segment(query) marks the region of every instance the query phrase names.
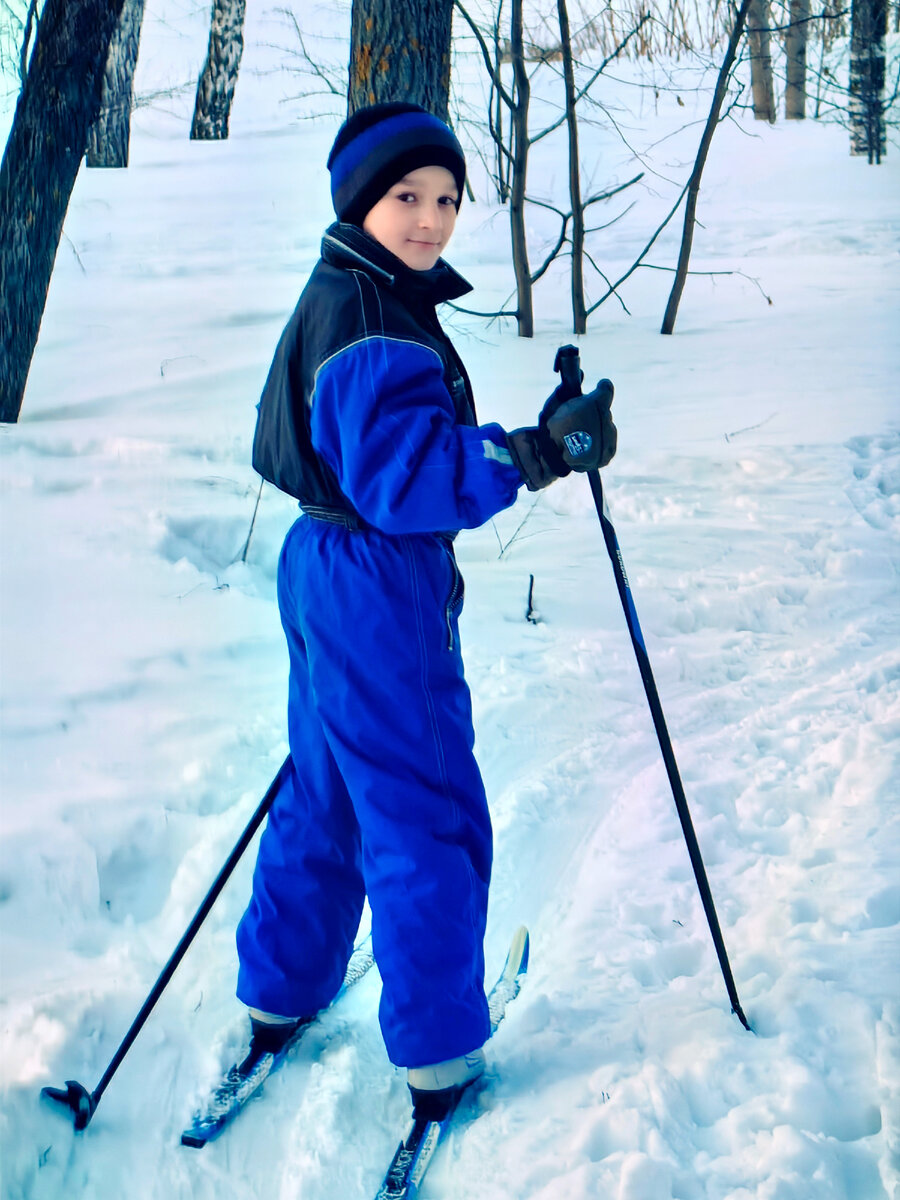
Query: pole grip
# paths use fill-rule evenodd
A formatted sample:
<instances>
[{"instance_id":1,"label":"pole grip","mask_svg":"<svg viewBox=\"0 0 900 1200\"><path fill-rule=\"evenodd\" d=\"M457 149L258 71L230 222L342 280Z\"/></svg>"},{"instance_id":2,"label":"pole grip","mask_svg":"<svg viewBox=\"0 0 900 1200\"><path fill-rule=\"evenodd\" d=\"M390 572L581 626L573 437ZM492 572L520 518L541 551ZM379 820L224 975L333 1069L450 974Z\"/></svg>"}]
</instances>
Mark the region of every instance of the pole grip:
<instances>
[{"instance_id":1,"label":"pole grip","mask_svg":"<svg viewBox=\"0 0 900 1200\"><path fill-rule=\"evenodd\" d=\"M562 384L569 392L571 398L582 394L582 381L583 375L580 365L580 353L577 347L571 344L567 344L558 348L554 364L554 371L560 374Z\"/></svg>"}]
</instances>

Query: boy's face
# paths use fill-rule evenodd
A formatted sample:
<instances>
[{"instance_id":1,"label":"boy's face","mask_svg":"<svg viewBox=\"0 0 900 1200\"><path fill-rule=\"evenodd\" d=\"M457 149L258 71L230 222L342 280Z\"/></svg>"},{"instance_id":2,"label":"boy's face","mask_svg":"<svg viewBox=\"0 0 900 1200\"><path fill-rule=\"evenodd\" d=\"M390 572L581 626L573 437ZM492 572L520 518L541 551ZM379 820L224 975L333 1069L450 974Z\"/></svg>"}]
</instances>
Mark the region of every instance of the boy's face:
<instances>
[{"instance_id":1,"label":"boy's face","mask_svg":"<svg viewBox=\"0 0 900 1200\"><path fill-rule=\"evenodd\" d=\"M458 191L452 173L444 167L432 165L414 169L392 186L366 216L363 223L364 230L413 270L430 270L436 263L454 231L457 214Z\"/></svg>"}]
</instances>

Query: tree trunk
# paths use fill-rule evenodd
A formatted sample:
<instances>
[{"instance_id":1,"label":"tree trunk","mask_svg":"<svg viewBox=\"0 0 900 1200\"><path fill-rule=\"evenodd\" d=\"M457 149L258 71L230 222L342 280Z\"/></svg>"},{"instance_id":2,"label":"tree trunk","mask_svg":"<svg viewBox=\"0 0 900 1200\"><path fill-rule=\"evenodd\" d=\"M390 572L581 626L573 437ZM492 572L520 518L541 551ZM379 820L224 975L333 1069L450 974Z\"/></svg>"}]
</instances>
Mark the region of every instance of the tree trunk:
<instances>
[{"instance_id":1,"label":"tree trunk","mask_svg":"<svg viewBox=\"0 0 900 1200\"><path fill-rule=\"evenodd\" d=\"M726 93L729 78L746 20L751 0L743 0L737 13L725 56L719 73L712 103L688 186L681 248L673 284L660 333L668 335L673 332L681 297L687 278L701 177Z\"/></svg>"},{"instance_id":2,"label":"tree trunk","mask_svg":"<svg viewBox=\"0 0 900 1200\"><path fill-rule=\"evenodd\" d=\"M231 108L243 50L243 27L247 0L213 0L207 58L199 81L190 136L192 140L227 140Z\"/></svg>"},{"instance_id":3,"label":"tree trunk","mask_svg":"<svg viewBox=\"0 0 900 1200\"><path fill-rule=\"evenodd\" d=\"M351 16L351 43L348 96L348 113L378 102L405 101L416 103L443 120L448 119L451 56L450 52L453 0L430 0L429 4L410 0L382 0L377 4L353 0Z\"/></svg>"},{"instance_id":4,"label":"tree trunk","mask_svg":"<svg viewBox=\"0 0 900 1200\"><path fill-rule=\"evenodd\" d=\"M566 119L568 128L569 186L573 225L571 241L572 247L571 288L574 335L586 333L587 321L584 294L583 266L585 233L584 214L580 184L580 165L573 60L568 15L565 0L557 0L563 63Z\"/></svg>"},{"instance_id":5,"label":"tree trunk","mask_svg":"<svg viewBox=\"0 0 900 1200\"><path fill-rule=\"evenodd\" d=\"M490 130L495 150L498 201L503 205L509 200L510 190L511 157L504 139L504 97L501 89L496 82L502 78L502 53L500 37L500 27L504 0L499 0L493 31L494 64L491 77L493 108L489 105L488 115Z\"/></svg>"},{"instance_id":6,"label":"tree trunk","mask_svg":"<svg viewBox=\"0 0 900 1200\"><path fill-rule=\"evenodd\" d=\"M90 128L86 164L90 168L126 168L128 164L134 69L136 65L144 6L144 0L125 0L121 17L117 25L111 42L103 79L100 112Z\"/></svg>"},{"instance_id":7,"label":"tree trunk","mask_svg":"<svg viewBox=\"0 0 900 1200\"><path fill-rule=\"evenodd\" d=\"M789 13L789 24L785 39L786 63L785 116L788 119L803 120L806 114L806 64L810 6L808 0L790 0Z\"/></svg>"},{"instance_id":8,"label":"tree trunk","mask_svg":"<svg viewBox=\"0 0 900 1200\"><path fill-rule=\"evenodd\" d=\"M770 41L768 0L751 0L747 21L748 27L748 41L750 56L752 101L755 119L774 123L776 119L776 112Z\"/></svg>"},{"instance_id":9,"label":"tree trunk","mask_svg":"<svg viewBox=\"0 0 900 1200\"><path fill-rule=\"evenodd\" d=\"M0 422L16 422L19 414L68 203L87 141L88 131L99 109L102 76L113 34L124 0L46 0L27 74L0 167Z\"/></svg>"},{"instance_id":10,"label":"tree trunk","mask_svg":"<svg viewBox=\"0 0 900 1200\"><path fill-rule=\"evenodd\" d=\"M513 152L510 204L511 239L517 291L518 336L533 337L533 305L532 282L528 258L525 218L526 179L529 144L528 133L528 113L530 98L530 84L524 57L522 0L512 0L511 15L511 50L515 84L514 105L511 115Z\"/></svg>"},{"instance_id":11,"label":"tree trunk","mask_svg":"<svg viewBox=\"0 0 900 1200\"><path fill-rule=\"evenodd\" d=\"M879 163L886 152L886 140L884 114L885 42L887 27L887 0L853 0L851 24L850 99L851 155L867 155L869 163Z\"/></svg>"}]
</instances>

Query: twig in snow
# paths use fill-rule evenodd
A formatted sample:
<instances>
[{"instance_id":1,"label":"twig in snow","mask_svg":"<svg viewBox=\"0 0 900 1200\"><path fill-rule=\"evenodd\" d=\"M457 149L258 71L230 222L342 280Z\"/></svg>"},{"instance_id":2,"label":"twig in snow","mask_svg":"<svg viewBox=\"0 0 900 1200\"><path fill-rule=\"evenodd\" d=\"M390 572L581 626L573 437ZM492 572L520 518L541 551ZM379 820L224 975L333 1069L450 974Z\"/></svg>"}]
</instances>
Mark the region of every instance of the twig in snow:
<instances>
[{"instance_id":1,"label":"twig in snow","mask_svg":"<svg viewBox=\"0 0 900 1200\"><path fill-rule=\"evenodd\" d=\"M87 274L86 268L75 244L69 236L63 231L63 237L70 247L84 275Z\"/></svg>"},{"instance_id":2,"label":"twig in snow","mask_svg":"<svg viewBox=\"0 0 900 1200\"><path fill-rule=\"evenodd\" d=\"M534 585L534 575L530 573L529 578L528 600L527 602L526 619L529 623L536 624L540 623L540 616L534 607L533 601Z\"/></svg>"},{"instance_id":3,"label":"twig in snow","mask_svg":"<svg viewBox=\"0 0 900 1200\"><path fill-rule=\"evenodd\" d=\"M198 356L193 354L189 355L179 356L173 358L161 360L160 367L160 373L161 377L165 377L168 367L175 363L193 360L205 365L205 361Z\"/></svg>"},{"instance_id":4,"label":"twig in snow","mask_svg":"<svg viewBox=\"0 0 900 1200\"><path fill-rule=\"evenodd\" d=\"M261 478L255 505L247 537L244 544L240 556L234 561L246 562L247 556L252 535L254 529L260 502L263 486L265 481Z\"/></svg>"},{"instance_id":5,"label":"twig in snow","mask_svg":"<svg viewBox=\"0 0 900 1200\"><path fill-rule=\"evenodd\" d=\"M515 541L519 535L522 529L534 511L541 497L540 491L528 511L511 537L505 545L502 545L500 554L497 558L502 559L509 548Z\"/></svg>"},{"instance_id":6,"label":"twig in snow","mask_svg":"<svg viewBox=\"0 0 900 1200\"><path fill-rule=\"evenodd\" d=\"M759 423L725 434L725 439L728 443L734 438L748 432L760 429L778 415L778 410Z\"/></svg>"},{"instance_id":7,"label":"twig in snow","mask_svg":"<svg viewBox=\"0 0 900 1200\"><path fill-rule=\"evenodd\" d=\"M730 270L704 271L688 270L687 275L692 276L721 276L732 275L739 276L754 284L769 306L773 306L774 302L771 297L764 290L759 279L748 275L744 272L736 269ZM662 271L675 272L678 268L652 264L642 263L641 266L646 269ZM699 221L695 223L699 226Z\"/></svg>"}]
</instances>

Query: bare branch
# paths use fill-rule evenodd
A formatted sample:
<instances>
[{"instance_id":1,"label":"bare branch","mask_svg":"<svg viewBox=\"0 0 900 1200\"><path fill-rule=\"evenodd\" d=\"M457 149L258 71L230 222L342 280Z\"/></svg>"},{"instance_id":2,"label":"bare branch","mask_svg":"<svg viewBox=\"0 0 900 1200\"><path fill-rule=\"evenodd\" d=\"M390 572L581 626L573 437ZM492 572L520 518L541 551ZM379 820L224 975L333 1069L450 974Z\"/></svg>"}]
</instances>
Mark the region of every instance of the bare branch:
<instances>
[{"instance_id":1,"label":"bare branch","mask_svg":"<svg viewBox=\"0 0 900 1200\"><path fill-rule=\"evenodd\" d=\"M560 213L563 222L557 242L553 249L549 254L542 265L531 277L532 284L536 283L548 269L559 253L567 237L568 224L572 216L572 213L564 214Z\"/></svg>"},{"instance_id":2,"label":"bare branch","mask_svg":"<svg viewBox=\"0 0 900 1200\"><path fill-rule=\"evenodd\" d=\"M464 308L451 301L447 301L445 305L457 312L465 314L488 319L507 318L516 319L519 315L517 311L502 310L493 312L483 312Z\"/></svg>"},{"instance_id":3,"label":"bare branch","mask_svg":"<svg viewBox=\"0 0 900 1200\"><path fill-rule=\"evenodd\" d=\"M745 33L771 32L783 32L797 28L802 25L814 22L840 19L850 14L851 9L844 9L834 13L823 12L780 25L771 25L751 27L747 27Z\"/></svg>"},{"instance_id":4,"label":"bare branch","mask_svg":"<svg viewBox=\"0 0 900 1200\"><path fill-rule=\"evenodd\" d=\"M640 181L646 172L642 172L627 182L599 194L585 201L583 206L585 210L591 205L610 198L615 195Z\"/></svg>"},{"instance_id":5,"label":"bare branch","mask_svg":"<svg viewBox=\"0 0 900 1200\"><path fill-rule=\"evenodd\" d=\"M314 75L322 81L330 94L346 97L346 87L337 85L324 69L309 52L306 46L302 32L294 12L286 8L281 8L274 11L288 20L293 27L300 47L300 55L304 61L311 69ZM320 94L318 93L306 93L303 95Z\"/></svg>"},{"instance_id":6,"label":"bare branch","mask_svg":"<svg viewBox=\"0 0 900 1200\"><path fill-rule=\"evenodd\" d=\"M606 57L587 83L578 92L575 97L575 105L584 97L608 65L626 48L628 43L650 18L649 14L644 14L637 26L629 32L625 38L610 55ZM565 112L557 121L529 139L529 144L534 144L565 124L566 118Z\"/></svg>"},{"instance_id":7,"label":"bare branch","mask_svg":"<svg viewBox=\"0 0 900 1200\"><path fill-rule=\"evenodd\" d=\"M546 209L555 213L562 219L567 219L571 218L571 210L567 214L549 202L526 196L524 198L526 202Z\"/></svg>"},{"instance_id":8,"label":"bare branch","mask_svg":"<svg viewBox=\"0 0 900 1200\"><path fill-rule=\"evenodd\" d=\"M690 270L686 273L690 276L708 277L723 276L740 276L753 284L770 307L775 303L770 296L763 289L760 281L757 277L753 277L738 269L730 270L702 271ZM675 272L678 268L652 264L641 263L641 268L669 272Z\"/></svg>"},{"instance_id":9,"label":"bare branch","mask_svg":"<svg viewBox=\"0 0 900 1200\"><path fill-rule=\"evenodd\" d=\"M607 292L587 310L589 315L608 299L642 264L643 259L657 239L679 208L689 186L690 180L682 188L675 204L649 240L637 259L628 270L615 284L610 286Z\"/></svg>"},{"instance_id":10,"label":"bare branch","mask_svg":"<svg viewBox=\"0 0 900 1200\"><path fill-rule=\"evenodd\" d=\"M589 252L585 251L585 255L591 265L604 281L610 290L610 294L614 294L626 315L632 315L621 296L615 291L615 287L611 285L608 277L600 268ZM588 312L593 311L589 309Z\"/></svg>"},{"instance_id":11,"label":"bare branch","mask_svg":"<svg viewBox=\"0 0 900 1200\"><path fill-rule=\"evenodd\" d=\"M609 221L599 226L587 228L585 233L594 233L599 232L612 226L620 220L635 207L636 201L633 201L627 208L618 214Z\"/></svg>"},{"instance_id":12,"label":"bare branch","mask_svg":"<svg viewBox=\"0 0 900 1200\"><path fill-rule=\"evenodd\" d=\"M514 108L514 100L504 86L490 54L490 50L479 27L459 0L454 0L454 5L469 26L478 41L490 79L504 101L510 109Z\"/></svg>"}]
</instances>

